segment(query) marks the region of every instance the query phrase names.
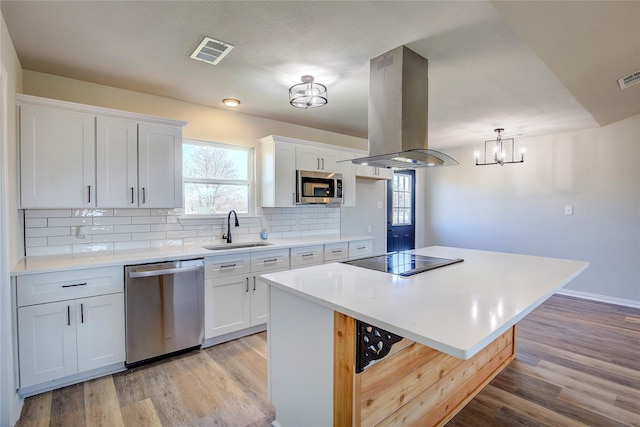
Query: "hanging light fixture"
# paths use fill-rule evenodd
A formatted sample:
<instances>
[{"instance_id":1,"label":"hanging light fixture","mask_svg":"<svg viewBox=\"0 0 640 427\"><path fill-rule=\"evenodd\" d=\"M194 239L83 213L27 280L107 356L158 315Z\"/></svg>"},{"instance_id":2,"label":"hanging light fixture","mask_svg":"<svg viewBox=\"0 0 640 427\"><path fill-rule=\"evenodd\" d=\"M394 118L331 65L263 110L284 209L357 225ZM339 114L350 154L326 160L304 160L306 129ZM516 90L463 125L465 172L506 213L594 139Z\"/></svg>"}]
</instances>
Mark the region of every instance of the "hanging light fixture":
<instances>
[{"instance_id":1,"label":"hanging light fixture","mask_svg":"<svg viewBox=\"0 0 640 427\"><path fill-rule=\"evenodd\" d=\"M303 75L301 78L302 83L294 85L289 89L289 94L290 104L295 107L307 109L319 107L324 105L328 102L326 86L318 83L314 83L314 77L309 75Z\"/></svg>"},{"instance_id":2,"label":"hanging light fixture","mask_svg":"<svg viewBox=\"0 0 640 427\"><path fill-rule=\"evenodd\" d=\"M514 138L502 138L501 134L505 130L502 128L493 129L497 134L496 140L489 140L484 142L483 162L479 163L480 157L480 152L476 151L474 152L475 162L477 166L486 165L500 165L524 162L524 154L526 150L522 147L520 154L520 159L515 161L515 142ZM492 161L487 162L487 153L490 153L489 157ZM510 142L510 150L507 149ZM509 158L508 151L510 151L510 160Z\"/></svg>"}]
</instances>

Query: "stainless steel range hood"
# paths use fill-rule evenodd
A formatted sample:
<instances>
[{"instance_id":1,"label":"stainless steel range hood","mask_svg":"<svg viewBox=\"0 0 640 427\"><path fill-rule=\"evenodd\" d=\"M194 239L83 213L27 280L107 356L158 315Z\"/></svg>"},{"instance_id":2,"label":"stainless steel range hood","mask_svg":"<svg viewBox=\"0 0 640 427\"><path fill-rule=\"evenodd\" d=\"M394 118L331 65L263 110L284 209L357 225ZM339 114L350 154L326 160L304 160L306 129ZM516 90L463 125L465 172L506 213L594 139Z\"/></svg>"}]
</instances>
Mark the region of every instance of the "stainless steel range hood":
<instances>
[{"instance_id":1,"label":"stainless steel range hood","mask_svg":"<svg viewBox=\"0 0 640 427\"><path fill-rule=\"evenodd\" d=\"M442 153L428 149L428 61L405 46L401 46L371 60L370 67L368 127L369 137L369 157L353 159L352 163L377 167L408 169L424 167L458 165L457 161Z\"/></svg>"}]
</instances>

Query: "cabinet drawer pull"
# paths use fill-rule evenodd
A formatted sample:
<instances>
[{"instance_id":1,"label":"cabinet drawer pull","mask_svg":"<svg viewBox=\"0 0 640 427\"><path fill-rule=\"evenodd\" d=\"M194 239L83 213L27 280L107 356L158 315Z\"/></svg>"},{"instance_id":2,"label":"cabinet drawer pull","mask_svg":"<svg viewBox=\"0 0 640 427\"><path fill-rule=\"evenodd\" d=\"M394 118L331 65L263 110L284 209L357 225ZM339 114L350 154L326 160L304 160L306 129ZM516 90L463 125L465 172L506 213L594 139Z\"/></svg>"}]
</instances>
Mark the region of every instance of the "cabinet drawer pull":
<instances>
[{"instance_id":1,"label":"cabinet drawer pull","mask_svg":"<svg viewBox=\"0 0 640 427\"><path fill-rule=\"evenodd\" d=\"M80 283L74 284L63 285L62 288L66 288L82 286L85 286L89 283L85 282L84 283Z\"/></svg>"},{"instance_id":2,"label":"cabinet drawer pull","mask_svg":"<svg viewBox=\"0 0 640 427\"><path fill-rule=\"evenodd\" d=\"M71 325L70 312L70 307L68 304L67 309L67 325L69 326Z\"/></svg>"},{"instance_id":3,"label":"cabinet drawer pull","mask_svg":"<svg viewBox=\"0 0 640 427\"><path fill-rule=\"evenodd\" d=\"M131 204L134 204L134 187L131 187Z\"/></svg>"},{"instance_id":4,"label":"cabinet drawer pull","mask_svg":"<svg viewBox=\"0 0 640 427\"><path fill-rule=\"evenodd\" d=\"M356 248L359 250L364 249L366 249L366 246L361 246Z\"/></svg>"},{"instance_id":5,"label":"cabinet drawer pull","mask_svg":"<svg viewBox=\"0 0 640 427\"><path fill-rule=\"evenodd\" d=\"M278 258L274 258L272 259L267 259L262 261L263 264L272 263L277 263Z\"/></svg>"},{"instance_id":6,"label":"cabinet drawer pull","mask_svg":"<svg viewBox=\"0 0 640 427\"><path fill-rule=\"evenodd\" d=\"M80 305L81 311L81 323L84 323L84 304L82 304Z\"/></svg>"},{"instance_id":7,"label":"cabinet drawer pull","mask_svg":"<svg viewBox=\"0 0 640 427\"><path fill-rule=\"evenodd\" d=\"M334 254L341 253L344 251L341 249L335 249L331 251Z\"/></svg>"},{"instance_id":8,"label":"cabinet drawer pull","mask_svg":"<svg viewBox=\"0 0 640 427\"><path fill-rule=\"evenodd\" d=\"M301 255L303 258L312 257L316 254L312 253L306 253L308 254L303 254Z\"/></svg>"},{"instance_id":9,"label":"cabinet drawer pull","mask_svg":"<svg viewBox=\"0 0 640 427\"><path fill-rule=\"evenodd\" d=\"M232 264L222 265L221 264L220 269L229 268L234 268L237 264L238 263L234 263Z\"/></svg>"}]
</instances>

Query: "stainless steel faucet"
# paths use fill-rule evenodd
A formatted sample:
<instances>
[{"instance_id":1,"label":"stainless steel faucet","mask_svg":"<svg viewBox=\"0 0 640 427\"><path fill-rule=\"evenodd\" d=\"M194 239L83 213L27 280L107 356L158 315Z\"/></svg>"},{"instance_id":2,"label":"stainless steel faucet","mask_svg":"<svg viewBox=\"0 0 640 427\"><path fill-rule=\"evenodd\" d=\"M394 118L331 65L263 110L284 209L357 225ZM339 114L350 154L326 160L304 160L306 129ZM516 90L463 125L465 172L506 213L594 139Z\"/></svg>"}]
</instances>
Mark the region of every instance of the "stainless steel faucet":
<instances>
[{"instance_id":1,"label":"stainless steel faucet","mask_svg":"<svg viewBox=\"0 0 640 427\"><path fill-rule=\"evenodd\" d=\"M230 222L231 214L233 214L235 219L235 227L239 227L239 224L236 212L235 210L231 210L228 214L227 223L227 233L221 237L226 240L227 243L232 243L232 238L230 226Z\"/></svg>"}]
</instances>

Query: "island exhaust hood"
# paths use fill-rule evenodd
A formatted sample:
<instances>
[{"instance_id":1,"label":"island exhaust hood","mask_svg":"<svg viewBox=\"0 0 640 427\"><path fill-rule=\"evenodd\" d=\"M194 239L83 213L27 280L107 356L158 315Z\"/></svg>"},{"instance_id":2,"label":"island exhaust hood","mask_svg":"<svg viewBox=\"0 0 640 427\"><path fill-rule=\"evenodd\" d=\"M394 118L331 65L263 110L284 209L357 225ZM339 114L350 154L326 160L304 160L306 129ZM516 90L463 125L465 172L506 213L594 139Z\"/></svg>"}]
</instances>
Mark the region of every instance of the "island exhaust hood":
<instances>
[{"instance_id":1,"label":"island exhaust hood","mask_svg":"<svg viewBox=\"0 0 640 427\"><path fill-rule=\"evenodd\" d=\"M459 165L457 161L443 153L428 149L428 61L405 46L401 46L370 60L368 123L369 157L354 158L351 163L386 168L411 169L425 167Z\"/></svg>"}]
</instances>

